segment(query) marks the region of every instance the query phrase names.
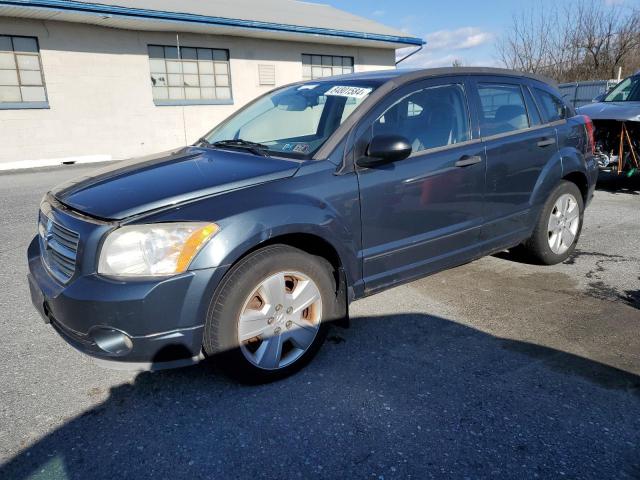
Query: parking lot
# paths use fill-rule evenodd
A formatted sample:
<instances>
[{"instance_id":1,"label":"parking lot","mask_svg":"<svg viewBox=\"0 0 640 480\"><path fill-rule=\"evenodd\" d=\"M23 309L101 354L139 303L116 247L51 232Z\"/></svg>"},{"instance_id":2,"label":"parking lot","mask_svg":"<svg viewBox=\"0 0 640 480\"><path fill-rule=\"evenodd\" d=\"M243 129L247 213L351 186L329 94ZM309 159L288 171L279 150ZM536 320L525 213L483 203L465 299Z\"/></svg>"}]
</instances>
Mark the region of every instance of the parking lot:
<instances>
[{"instance_id":1,"label":"parking lot","mask_svg":"<svg viewBox=\"0 0 640 480\"><path fill-rule=\"evenodd\" d=\"M483 259L353 303L351 329L335 328L315 361L296 376L272 385L249 387L229 382L212 364L156 373L135 373L103 369L67 346L30 305L26 276L25 248L34 234L38 204L47 187L73 176L91 174L96 166L70 166L64 168L0 175L0 196L3 227L0 231L0 434L0 478L229 478L640 478L640 184L604 181L585 217L585 226L576 254L564 264L553 267L532 266L505 253Z\"/></svg>"}]
</instances>

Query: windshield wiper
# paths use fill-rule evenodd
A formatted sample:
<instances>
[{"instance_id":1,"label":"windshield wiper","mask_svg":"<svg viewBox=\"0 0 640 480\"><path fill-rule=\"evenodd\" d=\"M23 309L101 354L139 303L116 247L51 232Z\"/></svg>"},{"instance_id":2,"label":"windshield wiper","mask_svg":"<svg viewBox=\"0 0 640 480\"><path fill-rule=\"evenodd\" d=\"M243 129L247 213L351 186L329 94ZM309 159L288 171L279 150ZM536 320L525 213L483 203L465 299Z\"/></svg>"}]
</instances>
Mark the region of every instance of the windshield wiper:
<instances>
[{"instance_id":1,"label":"windshield wiper","mask_svg":"<svg viewBox=\"0 0 640 480\"><path fill-rule=\"evenodd\" d=\"M214 146L205 138L207 137L202 137L196 142L196 146L201 146L210 147Z\"/></svg>"},{"instance_id":2,"label":"windshield wiper","mask_svg":"<svg viewBox=\"0 0 640 480\"><path fill-rule=\"evenodd\" d=\"M269 147L267 145L255 142L253 142L241 139L231 139L229 140L225 140L217 141L212 144L208 142L210 146L219 147L225 147L238 148L245 149L257 155L266 156L270 156L267 152Z\"/></svg>"}]
</instances>

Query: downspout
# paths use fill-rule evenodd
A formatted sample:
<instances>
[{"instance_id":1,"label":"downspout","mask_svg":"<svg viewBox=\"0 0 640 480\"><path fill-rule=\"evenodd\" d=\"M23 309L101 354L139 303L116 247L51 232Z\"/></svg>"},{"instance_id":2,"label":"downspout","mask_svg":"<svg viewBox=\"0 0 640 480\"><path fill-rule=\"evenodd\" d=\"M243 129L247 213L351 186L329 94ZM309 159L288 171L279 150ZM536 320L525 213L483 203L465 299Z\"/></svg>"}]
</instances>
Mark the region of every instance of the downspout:
<instances>
[{"instance_id":1,"label":"downspout","mask_svg":"<svg viewBox=\"0 0 640 480\"><path fill-rule=\"evenodd\" d=\"M186 117L185 112L185 105L182 105L181 110L182 110L183 130L184 138L184 142L185 146L188 146L187 139ZM181 64L182 63L180 43L179 33L177 31L176 34L176 44L177 48L178 60ZM181 67L181 71L183 71L182 66Z\"/></svg>"},{"instance_id":2,"label":"downspout","mask_svg":"<svg viewBox=\"0 0 640 480\"><path fill-rule=\"evenodd\" d=\"M395 66L397 66L402 62L406 60L419 52L424 49L424 42L423 45L421 45L415 50L411 52L399 60L395 62Z\"/></svg>"}]
</instances>

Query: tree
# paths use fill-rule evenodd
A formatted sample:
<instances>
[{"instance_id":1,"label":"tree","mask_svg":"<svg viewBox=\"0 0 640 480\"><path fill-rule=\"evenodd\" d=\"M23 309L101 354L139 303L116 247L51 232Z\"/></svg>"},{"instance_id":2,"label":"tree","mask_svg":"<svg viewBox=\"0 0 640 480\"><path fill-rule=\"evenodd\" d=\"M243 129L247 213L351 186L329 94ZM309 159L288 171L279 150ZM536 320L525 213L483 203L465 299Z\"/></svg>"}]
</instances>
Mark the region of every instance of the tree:
<instances>
[{"instance_id":1,"label":"tree","mask_svg":"<svg viewBox=\"0 0 640 480\"><path fill-rule=\"evenodd\" d=\"M570 81L613 78L617 73L618 67L622 67L626 74L633 73L640 65L640 10L626 7L622 5L606 6L602 1L588 0L574 0L561 7L557 4L543 7L540 3L536 8L524 11L513 18L511 27L498 41L497 47L499 58L506 67L549 76L559 81Z\"/></svg>"}]
</instances>

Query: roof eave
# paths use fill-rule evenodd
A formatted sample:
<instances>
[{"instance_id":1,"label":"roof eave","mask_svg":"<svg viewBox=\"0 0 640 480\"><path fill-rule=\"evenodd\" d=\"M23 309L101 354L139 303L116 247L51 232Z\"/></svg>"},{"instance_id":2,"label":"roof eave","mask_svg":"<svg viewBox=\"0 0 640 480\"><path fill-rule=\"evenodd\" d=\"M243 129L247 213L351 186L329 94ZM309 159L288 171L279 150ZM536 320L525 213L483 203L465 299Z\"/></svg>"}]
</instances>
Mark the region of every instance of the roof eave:
<instances>
[{"instance_id":1,"label":"roof eave","mask_svg":"<svg viewBox=\"0 0 640 480\"><path fill-rule=\"evenodd\" d=\"M266 33L270 33L270 38L286 37L291 35L313 37L315 41L326 38L327 43L341 43L361 45L366 44L389 48L400 48L412 45L417 46L425 44L422 39L415 37L342 30L230 18L207 16L195 14L161 11L61 0L0 0L0 6L14 7L19 12L22 8L32 19L34 11L40 10L44 12L53 13L57 20L101 25L116 28L127 28L118 26L118 19L128 20L135 19L144 20L147 30L165 30L167 22L175 29L180 26L186 31L191 31L191 27L198 27L197 32L207 27L223 30L226 35L252 36L252 32L260 32L263 39ZM76 14L73 20L63 18L65 12Z\"/></svg>"}]
</instances>

